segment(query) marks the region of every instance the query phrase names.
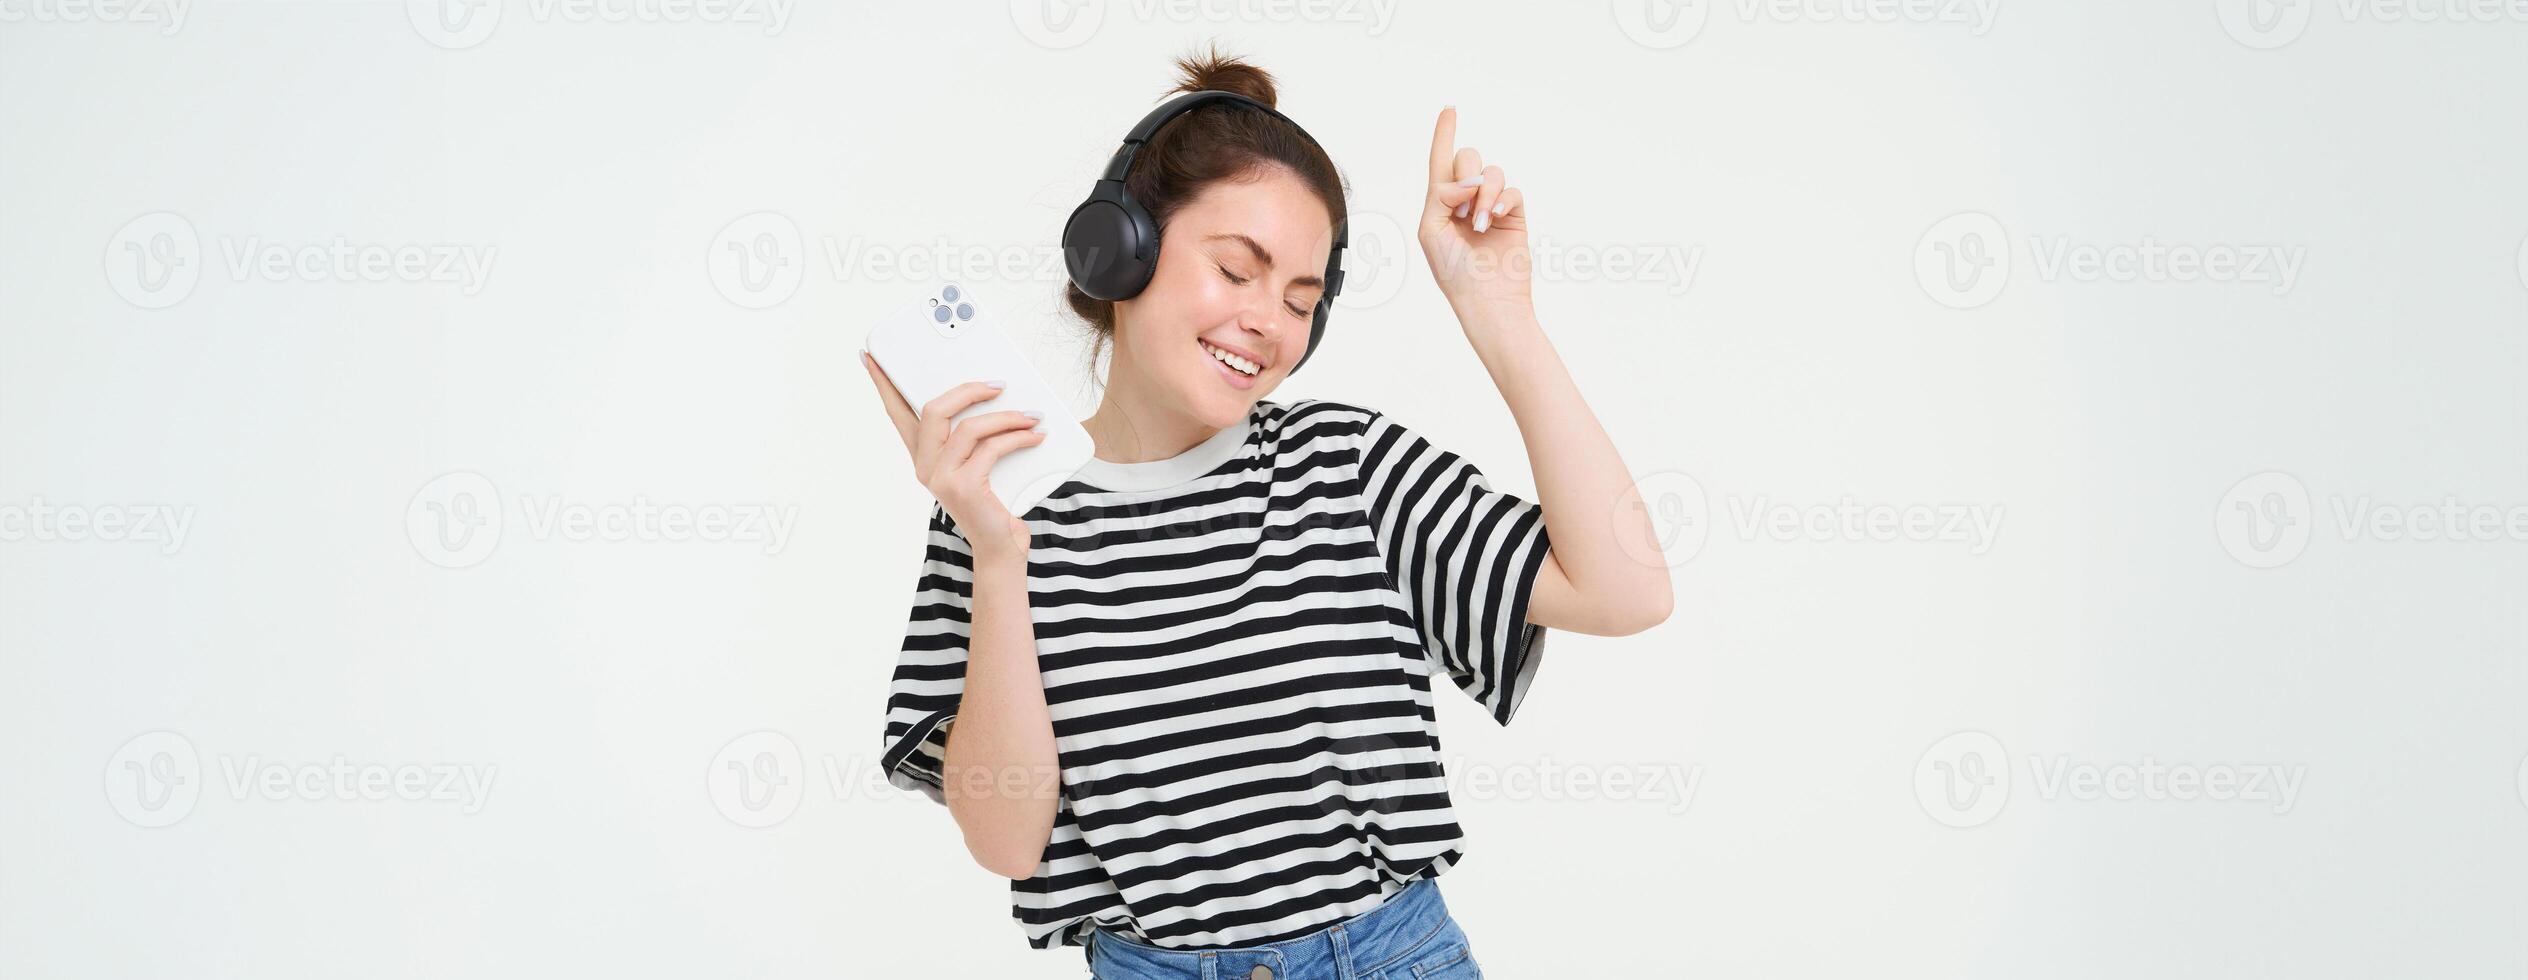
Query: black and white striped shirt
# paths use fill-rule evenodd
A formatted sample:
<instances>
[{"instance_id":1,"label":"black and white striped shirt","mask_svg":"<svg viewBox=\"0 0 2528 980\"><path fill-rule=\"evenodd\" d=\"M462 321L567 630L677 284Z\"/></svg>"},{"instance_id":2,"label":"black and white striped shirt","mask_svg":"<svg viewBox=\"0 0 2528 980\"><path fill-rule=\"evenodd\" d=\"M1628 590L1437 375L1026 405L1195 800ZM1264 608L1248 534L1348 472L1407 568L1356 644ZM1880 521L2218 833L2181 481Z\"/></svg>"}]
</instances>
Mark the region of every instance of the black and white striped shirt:
<instances>
[{"instance_id":1,"label":"black and white striped shirt","mask_svg":"<svg viewBox=\"0 0 2528 980\"><path fill-rule=\"evenodd\" d=\"M1062 791L1049 843L1032 878L1011 882L1014 913L1032 947L1078 946L1097 925L1169 949L1243 946L1288 939L1369 910L1415 879L1439 875L1461 858L1461 839L1441 769L1431 677L1444 676L1506 726L1527 692L1547 631L1525 621L1527 601L1549 545L1538 504L1492 489L1476 467L1372 409L1311 398L1286 405L1259 399L1244 420L1174 458L1144 463L1091 462L1022 518L1032 531L1028 585L1037 654L1057 745ZM886 709L882 760L892 784L944 802L940 764L962 690L970 623L972 553L941 505L932 505L927 548Z\"/></svg>"}]
</instances>

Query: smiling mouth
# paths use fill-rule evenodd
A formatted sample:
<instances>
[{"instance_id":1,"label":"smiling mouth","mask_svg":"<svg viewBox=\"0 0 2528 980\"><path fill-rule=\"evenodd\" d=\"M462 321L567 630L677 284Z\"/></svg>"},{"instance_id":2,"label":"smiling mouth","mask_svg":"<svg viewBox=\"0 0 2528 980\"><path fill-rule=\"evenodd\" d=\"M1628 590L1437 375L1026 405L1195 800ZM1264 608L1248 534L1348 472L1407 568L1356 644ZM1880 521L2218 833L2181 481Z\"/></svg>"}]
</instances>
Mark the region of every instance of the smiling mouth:
<instances>
[{"instance_id":1,"label":"smiling mouth","mask_svg":"<svg viewBox=\"0 0 2528 980\"><path fill-rule=\"evenodd\" d=\"M1248 377L1260 376L1262 365L1236 354L1220 349L1198 338L1198 343L1207 354L1217 361Z\"/></svg>"}]
</instances>

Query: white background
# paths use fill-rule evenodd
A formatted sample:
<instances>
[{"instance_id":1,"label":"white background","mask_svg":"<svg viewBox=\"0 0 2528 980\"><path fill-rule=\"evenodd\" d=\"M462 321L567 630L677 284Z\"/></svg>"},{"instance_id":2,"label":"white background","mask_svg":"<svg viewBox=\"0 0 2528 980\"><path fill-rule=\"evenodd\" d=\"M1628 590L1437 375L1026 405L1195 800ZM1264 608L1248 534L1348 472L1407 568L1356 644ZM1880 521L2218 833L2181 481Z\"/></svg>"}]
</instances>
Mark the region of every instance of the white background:
<instances>
[{"instance_id":1,"label":"white background","mask_svg":"<svg viewBox=\"0 0 2528 980\"><path fill-rule=\"evenodd\" d=\"M1172 81L1167 59L1213 37L1280 75L1283 106L1332 149L1361 216L1350 292L1312 366L1269 398L1336 397L1385 410L1532 495L1520 434L1409 243L1432 116L1445 103L1533 204L1542 322L1658 509L1679 600L1668 622L1636 637L1557 636L1518 719L1501 729L1443 687L1442 726L1458 778L1489 771L1535 791L1459 792L1470 854L1444 885L1489 976L2513 977L2527 970L2527 446L2528 6L2415 3L1600 4L807 4L781 11L457 4L203 2L130 20L48 0L0 0L0 829L0 977L1082 976L1079 952L1026 949L999 880L966 858L945 809L882 784L873 761L928 507L853 355L873 312L922 295L942 242L996 261L955 271L1091 410L1082 327L1059 316L1055 234L1120 134ZM540 515L638 505L687 514L791 514L786 538L546 528ZM2299 256L2291 281L2215 279L2191 263L2118 279L2051 260L2143 247ZM485 278L356 277L361 251L475 259ZM2123 780L2148 768L2206 779L2285 774L2246 800ZM1572 769L1687 775L1651 799L1574 786ZM1836 524L1845 505L1935 521L1923 536ZM385 790L402 772L488 781L481 793ZM312 247L314 261L268 277L231 259ZM1991 538L1936 533L1948 513L1998 516Z\"/></svg>"}]
</instances>

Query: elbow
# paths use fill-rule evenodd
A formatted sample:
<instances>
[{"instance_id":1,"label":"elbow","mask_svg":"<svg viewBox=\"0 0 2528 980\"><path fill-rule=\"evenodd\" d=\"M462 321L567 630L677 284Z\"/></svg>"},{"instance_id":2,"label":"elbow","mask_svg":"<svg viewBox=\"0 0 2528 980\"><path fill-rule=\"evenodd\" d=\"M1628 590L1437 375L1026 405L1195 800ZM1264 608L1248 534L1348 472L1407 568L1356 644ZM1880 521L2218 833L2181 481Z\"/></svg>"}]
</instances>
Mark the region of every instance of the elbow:
<instances>
[{"instance_id":1,"label":"elbow","mask_svg":"<svg viewBox=\"0 0 2528 980\"><path fill-rule=\"evenodd\" d=\"M1041 863L1041 851L1030 855L1015 847L986 847L969 841L969 852L981 866L995 874L1014 881L1032 879Z\"/></svg>"},{"instance_id":2,"label":"elbow","mask_svg":"<svg viewBox=\"0 0 2528 980\"><path fill-rule=\"evenodd\" d=\"M1053 807L1048 806L1038 819L1026 820L1027 827L1022 830L1014 826L967 827L963 835L966 849L977 864L997 875L1016 881L1023 881L1035 876L1050 842Z\"/></svg>"},{"instance_id":3,"label":"elbow","mask_svg":"<svg viewBox=\"0 0 2528 980\"><path fill-rule=\"evenodd\" d=\"M1617 620L1614 635L1631 635L1646 631L1665 622L1673 611L1674 597L1670 590L1663 588L1645 594L1642 598L1626 604Z\"/></svg>"}]
</instances>

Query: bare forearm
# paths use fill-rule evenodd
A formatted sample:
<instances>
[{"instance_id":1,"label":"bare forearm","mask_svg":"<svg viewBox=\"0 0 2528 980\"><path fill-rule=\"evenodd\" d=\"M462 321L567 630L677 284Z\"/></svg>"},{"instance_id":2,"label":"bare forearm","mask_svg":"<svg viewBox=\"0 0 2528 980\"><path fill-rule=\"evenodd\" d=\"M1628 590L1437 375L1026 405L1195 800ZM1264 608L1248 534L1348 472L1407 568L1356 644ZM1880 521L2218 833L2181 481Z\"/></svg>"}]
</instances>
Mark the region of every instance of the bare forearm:
<instances>
[{"instance_id":1,"label":"bare forearm","mask_svg":"<svg viewBox=\"0 0 2528 980\"><path fill-rule=\"evenodd\" d=\"M1027 589L1025 557L975 558L968 659L961 702L946 745L944 781L948 804L971 853L984 866L1009 878L1027 878L1039 862L1055 817L1059 782L1055 743L1037 658Z\"/></svg>"},{"instance_id":2,"label":"bare forearm","mask_svg":"<svg viewBox=\"0 0 2528 980\"><path fill-rule=\"evenodd\" d=\"M1664 610L1672 592L1666 566L1635 557L1661 553L1647 511L1635 500L1633 476L1530 310L1508 312L1461 311L1470 341L1516 420L1528 453L1554 559L1578 592L1612 601Z\"/></svg>"}]
</instances>

